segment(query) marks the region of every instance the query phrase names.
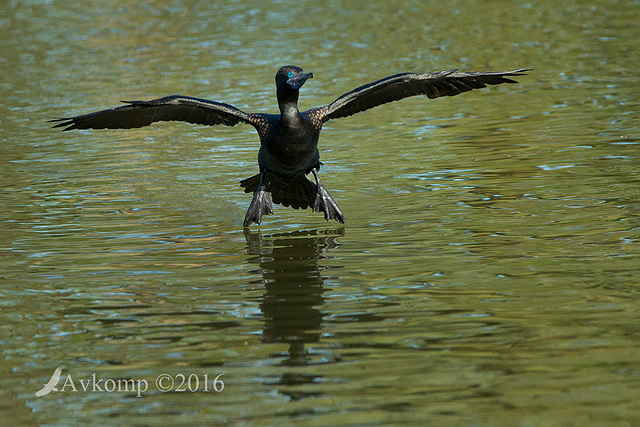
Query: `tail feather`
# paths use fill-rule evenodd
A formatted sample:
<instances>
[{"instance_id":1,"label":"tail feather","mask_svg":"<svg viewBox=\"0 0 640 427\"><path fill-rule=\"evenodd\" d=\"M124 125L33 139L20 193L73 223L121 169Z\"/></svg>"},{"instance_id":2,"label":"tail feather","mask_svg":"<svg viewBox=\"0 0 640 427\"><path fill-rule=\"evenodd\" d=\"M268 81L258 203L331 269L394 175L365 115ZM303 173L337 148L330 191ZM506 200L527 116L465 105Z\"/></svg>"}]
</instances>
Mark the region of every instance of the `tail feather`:
<instances>
[{"instance_id":1,"label":"tail feather","mask_svg":"<svg viewBox=\"0 0 640 427\"><path fill-rule=\"evenodd\" d=\"M253 193L257 190L260 180L260 174L258 174L241 181L240 182L241 187L243 187L245 193Z\"/></svg>"},{"instance_id":2,"label":"tail feather","mask_svg":"<svg viewBox=\"0 0 640 427\"><path fill-rule=\"evenodd\" d=\"M316 185L305 177L300 178L296 181L289 183L282 182L273 175L267 172L267 178L272 197L273 203L289 206L295 209L305 209L314 205L316 190ZM240 183L246 193L254 193L258 188L260 181L260 174L241 180Z\"/></svg>"},{"instance_id":3,"label":"tail feather","mask_svg":"<svg viewBox=\"0 0 640 427\"><path fill-rule=\"evenodd\" d=\"M287 200L288 202L288 196L285 192L283 186L274 185L276 186L271 185L271 189L274 199L278 201L275 203L279 203L284 205ZM271 184L274 181L270 181Z\"/></svg>"}]
</instances>

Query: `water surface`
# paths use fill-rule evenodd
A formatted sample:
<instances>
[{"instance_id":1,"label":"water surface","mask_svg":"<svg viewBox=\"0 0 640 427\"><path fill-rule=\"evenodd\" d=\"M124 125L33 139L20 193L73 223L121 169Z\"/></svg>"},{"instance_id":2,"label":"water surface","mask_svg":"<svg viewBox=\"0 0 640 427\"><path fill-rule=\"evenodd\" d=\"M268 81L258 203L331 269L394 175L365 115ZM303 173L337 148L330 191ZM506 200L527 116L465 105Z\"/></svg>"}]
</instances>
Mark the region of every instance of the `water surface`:
<instances>
[{"instance_id":1,"label":"water surface","mask_svg":"<svg viewBox=\"0 0 640 427\"><path fill-rule=\"evenodd\" d=\"M640 35L639 2L466 2L267 2L104 2L91 7L70 2L11 2L3 7L0 103L2 186L0 205L1 403L3 415L15 424L129 424L352 425L632 425L640 422L639 245L640 238L638 153L640 138L637 40ZM410 99L327 124L322 136L322 178L347 217L346 225L325 222L320 214L277 207L260 228L243 231L241 223L251 197L242 192L237 181L256 173L257 136L251 127L208 128L168 122L144 129L64 132L50 129L45 120L115 106L120 99L143 99L177 93L228 102L250 111L276 112L273 76L279 67L292 62L317 75L302 89L301 108L324 104L359 85L400 71L489 70L534 67L519 83L437 100ZM62 367L61 382L128 379L149 381L146 392L65 389L35 397L57 367ZM182 391L160 392L153 382L164 374L186 381ZM215 377L224 381L224 390L213 391Z\"/></svg>"}]
</instances>

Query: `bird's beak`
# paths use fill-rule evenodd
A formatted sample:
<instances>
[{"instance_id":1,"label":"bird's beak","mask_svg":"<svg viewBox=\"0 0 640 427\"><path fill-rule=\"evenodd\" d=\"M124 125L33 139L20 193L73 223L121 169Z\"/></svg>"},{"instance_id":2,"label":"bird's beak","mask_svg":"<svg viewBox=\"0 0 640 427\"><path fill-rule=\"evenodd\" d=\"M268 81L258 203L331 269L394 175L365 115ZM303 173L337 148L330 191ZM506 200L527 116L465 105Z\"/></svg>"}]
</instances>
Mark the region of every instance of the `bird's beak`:
<instances>
[{"instance_id":1,"label":"bird's beak","mask_svg":"<svg viewBox=\"0 0 640 427\"><path fill-rule=\"evenodd\" d=\"M287 82L292 88L296 90L302 87L305 82L310 78L314 77L313 73L300 73L287 80Z\"/></svg>"}]
</instances>

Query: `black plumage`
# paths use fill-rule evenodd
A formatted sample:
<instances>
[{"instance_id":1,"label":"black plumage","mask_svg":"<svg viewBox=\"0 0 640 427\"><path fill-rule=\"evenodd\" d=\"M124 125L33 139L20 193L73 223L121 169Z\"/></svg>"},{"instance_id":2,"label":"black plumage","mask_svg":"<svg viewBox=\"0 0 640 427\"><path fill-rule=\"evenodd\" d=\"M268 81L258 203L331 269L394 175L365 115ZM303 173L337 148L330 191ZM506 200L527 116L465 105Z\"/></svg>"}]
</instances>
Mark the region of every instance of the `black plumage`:
<instances>
[{"instance_id":1,"label":"black plumage","mask_svg":"<svg viewBox=\"0 0 640 427\"><path fill-rule=\"evenodd\" d=\"M245 228L254 223L260 224L262 216L272 212L272 202L297 209L310 207L315 211L324 212L325 219L344 223L344 216L329 193L319 180L317 173L321 165L317 144L322 125L328 120L346 117L386 103L417 95L425 95L431 99L446 96L454 96L467 91L504 83L518 83L510 77L523 75L528 69L523 68L504 72L460 72L453 70L428 73L404 73L393 75L359 87L339 97L330 104L300 112L297 106L299 90L312 75L295 66L283 66L276 74L277 97L280 114L247 113L231 105L202 99L178 95L143 101L124 101L126 105L74 117L51 120L64 130L83 129L124 129L142 127L160 121L181 121L203 125L222 125L233 126L239 123L251 124L257 131L261 142L258 158L260 173L239 182L245 191L255 193L243 222ZM315 184L305 177L310 173L314 174Z\"/></svg>"}]
</instances>

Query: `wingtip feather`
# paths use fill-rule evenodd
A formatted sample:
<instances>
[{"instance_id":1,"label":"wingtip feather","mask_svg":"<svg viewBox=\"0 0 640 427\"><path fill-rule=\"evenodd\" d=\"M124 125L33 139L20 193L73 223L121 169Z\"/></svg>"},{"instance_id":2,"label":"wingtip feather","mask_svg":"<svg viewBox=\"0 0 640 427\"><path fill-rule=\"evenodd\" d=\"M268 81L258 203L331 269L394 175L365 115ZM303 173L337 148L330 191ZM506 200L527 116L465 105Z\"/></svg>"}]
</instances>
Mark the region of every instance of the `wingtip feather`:
<instances>
[{"instance_id":1,"label":"wingtip feather","mask_svg":"<svg viewBox=\"0 0 640 427\"><path fill-rule=\"evenodd\" d=\"M57 123L51 128L59 128L63 127L65 128L61 131L66 131L71 130L75 128L75 123L74 123L72 118L53 118L49 120L46 121L49 123Z\"/></svg>"}]
</instances>

